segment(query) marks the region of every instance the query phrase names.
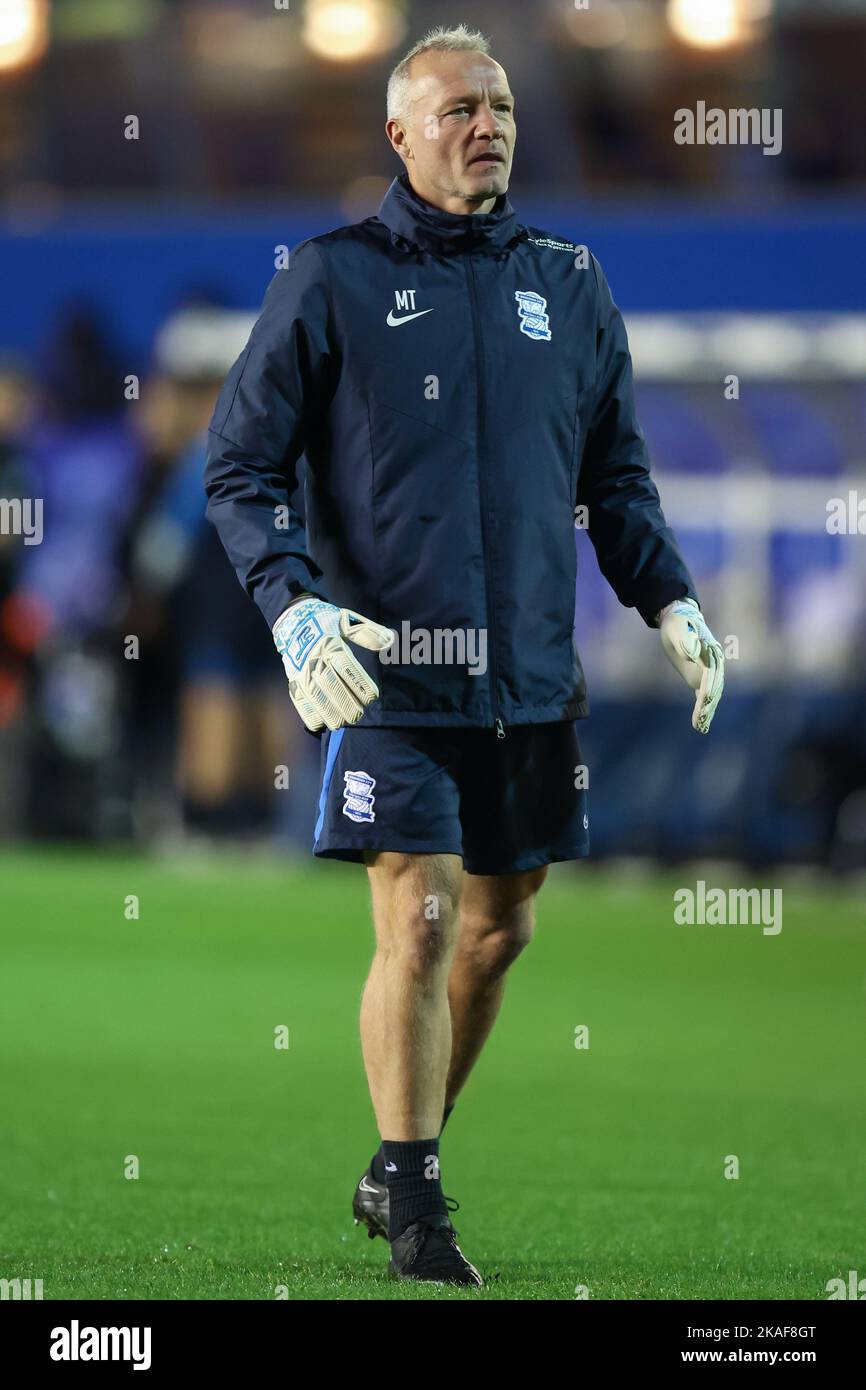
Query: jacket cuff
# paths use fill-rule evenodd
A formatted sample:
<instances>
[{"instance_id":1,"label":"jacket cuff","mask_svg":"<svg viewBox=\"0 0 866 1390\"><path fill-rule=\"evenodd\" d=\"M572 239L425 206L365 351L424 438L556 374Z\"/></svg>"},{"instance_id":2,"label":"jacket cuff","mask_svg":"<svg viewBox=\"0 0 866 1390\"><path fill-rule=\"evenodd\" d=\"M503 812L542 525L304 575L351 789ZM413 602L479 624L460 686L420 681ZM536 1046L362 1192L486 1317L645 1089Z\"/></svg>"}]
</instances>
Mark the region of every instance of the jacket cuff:
<instances>
[{"instance_id":1,"label":"jacket cuff","mask_svg":"<svg viewBox=\"0 0 866 1390\"><path fill-rule=\"evenodd\" d=\"M671 580L646 591L642 594L640 602L636 604L637 610L647 625L652 628L657 628L657 617L660 611L669 604L679 599L692 598L700 606L700 602L694 589L681 580Z\"/></svg>"},{"instance_id":2,"label":"jacket cuff","mask_svg":"<svg viewBox=\"0 0 866 1390\"><path fill-rule=\"evenodd\" d=\"M272 633L274 628L279 620L294 603L304 597L312 597L328 603L325 596L316 590L307 588L298 581L290 581L280 588L279 592L269 594L266 600L260 603L260 609Z\"/></svg>"}]
</instances>

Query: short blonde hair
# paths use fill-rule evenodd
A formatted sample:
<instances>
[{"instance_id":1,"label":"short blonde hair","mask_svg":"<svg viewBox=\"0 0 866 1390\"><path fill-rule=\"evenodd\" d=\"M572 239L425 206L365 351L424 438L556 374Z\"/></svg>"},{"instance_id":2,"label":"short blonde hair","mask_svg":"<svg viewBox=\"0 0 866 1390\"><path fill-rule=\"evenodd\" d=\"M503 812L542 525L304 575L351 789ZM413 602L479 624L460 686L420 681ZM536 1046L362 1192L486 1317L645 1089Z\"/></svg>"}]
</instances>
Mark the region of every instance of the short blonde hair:
<instances>
[{"instance_id":1,"label":"short blonde hair","mask_svg":"<svg viewBox=\"0 0 866 1390\"><path fill-rule=\"evenodd\" d=\"M387 119L406 119L409 114L409 90L411 82L410 72L412 61L421 54L428 52L477 51L487 55L490 51L490 42L479 30L470 30L464 23L452 28L438 26L430 31L407 52L390 74L387 89Z\"/></svg>"}]
</instances>

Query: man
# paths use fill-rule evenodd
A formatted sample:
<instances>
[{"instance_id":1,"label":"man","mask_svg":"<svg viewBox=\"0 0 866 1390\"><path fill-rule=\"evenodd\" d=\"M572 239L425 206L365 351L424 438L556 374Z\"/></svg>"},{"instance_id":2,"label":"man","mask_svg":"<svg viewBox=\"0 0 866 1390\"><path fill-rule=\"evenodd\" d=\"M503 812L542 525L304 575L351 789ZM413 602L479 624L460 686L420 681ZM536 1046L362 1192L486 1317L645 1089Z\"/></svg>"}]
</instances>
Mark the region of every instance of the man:
<instances>
[{"instance_id":1,"label":"man","mask_svg":"<svg viewBox=\"0 0 866 1390\"><path fill-rule=\"evenodd\" d=\"M519 224L506 195L515 143L514 98L482 35L460 28L434 31L395 68L389 83L386 134L405 167L374 218L304 241L273 280L247 347L227 380L212 422L207 479L210 512L237 572L271 626L302 721L322 736L323 777L314 853L366 864L378 946L363 996L361 1026L364 1060L382 1145L354 1195L355 1218L390 1240L392 1273L408 1278L480 1285L481 1277L458 1249L439 1175L439 1134L500 1009L506 971L533 934L534 900L550 864L589 852L576 720L587 714L584 680L572 635L576 573L573 509L583 506L600 565L621 601L661 628L665 647L697 695L692 723L706 733L722 690L722 656L698 609L694 585L663 516L632 406L631 368L624 328L598 264L570 243ZM306 527L288 504L302 451L306 461Z\"/></svg>"}]
</instances>

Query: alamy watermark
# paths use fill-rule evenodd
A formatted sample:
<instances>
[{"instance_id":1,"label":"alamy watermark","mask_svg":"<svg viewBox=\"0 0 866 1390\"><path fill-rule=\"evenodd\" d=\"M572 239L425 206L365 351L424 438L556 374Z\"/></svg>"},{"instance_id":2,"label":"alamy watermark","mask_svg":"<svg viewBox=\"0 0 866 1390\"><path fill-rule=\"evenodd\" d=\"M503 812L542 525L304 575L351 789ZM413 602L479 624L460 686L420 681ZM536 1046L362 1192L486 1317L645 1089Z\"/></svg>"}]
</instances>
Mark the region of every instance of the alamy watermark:
<instances>
[{"instance_id":1,"label":"alamy watermark","mask_svg":"<svg viewBox=\"0 0 866 1390\"><path fill-rule=\"evenodd\" d=\"M826 505L826 532L832 535L866 535L866 496L862 496L854 489L849 489L846 497L834 497L829 499Z\"/></svg>"},{"instance_id":2,"label":"alamy watermark","mask_svg":"<svg viewBox=\"0 0 866 1390\"><path fill-rule=\"evenodd\" d=\"M866 1278L860 1278L857 1270L848 1270L847 1281L840 1277L833 1278L827 1281L825 1286L829 1300L852 1300L861 1301L866 1300Z\"/></svg>"},{"instance_id":3,"label":"alamy watermark","mask_svg":"<svg viewBox=\"0 0 866 1390\"><path fill-rule=\"evenodd\" d=\"M151 1343L152 1331L150 1327L81 1326L79 1320L73 1319L68 1327L58 1326L51 1330L50 1358L55 1361L130 1361L134 1371L149 1369L151 1364Z\"/></svg>"},{"instance_id":4,"label":"alamy watermark","mask_svg":"<svg viewBox=\"0 0 866 1390\"><path fill-rule=\"evenodd\" d=\"M680 145L762 145L764 155L778 155L782 148L782 108L733 108L727 110L712 107L708 109L705 101L699 100L694 111L689 108L679 108L674 113L674 142Z\"/></svg>"},{"instance_id":5,"label":"alamy watermark","mask_svg":"<svg viewBox=\"0 0 866 1390\"><path fill-rule=\"evenodd\" d=\"M394 641L378 654L382 664L407 665L451 665L466 666L470 675L477 676L485 674L487 667L487 629L441 629L413 628L408 620L403 620Z\"/></svg>"},{"instance_id":6,"label":"alamy watermark","mask_svg":"<svg viewBox=\"0 0 866 1390\"><path fill-rule=\"evenodd\" d=\"M0 535L16 535L23 536L25 545L40 545L43 538L43 498L0 498Z\"/></svg>"},{"instance_id":7,"label":"alamy watermark","mask_svg":"<svg viewBox=\"0 0 866 1390\"><path fill-rule=\"evenodd\" d=\"M762 925L763 935L777 935L782 929L782 889L734 888L708 888L705 880L698 880L694 888L681 887L674 891L674 920L677 925L690 924L713 925Z\"/></svg>"},{"instance_id":8,"label":"alamy watermark","mask_svg":"<svg viewBox=\"0 0 866 1390\"><path fill-rule=\"evenodd\" d=\"M0 1278L0 1301L27 1301L43 1299L43 1279Z\"/></svg>"}]
</instances>

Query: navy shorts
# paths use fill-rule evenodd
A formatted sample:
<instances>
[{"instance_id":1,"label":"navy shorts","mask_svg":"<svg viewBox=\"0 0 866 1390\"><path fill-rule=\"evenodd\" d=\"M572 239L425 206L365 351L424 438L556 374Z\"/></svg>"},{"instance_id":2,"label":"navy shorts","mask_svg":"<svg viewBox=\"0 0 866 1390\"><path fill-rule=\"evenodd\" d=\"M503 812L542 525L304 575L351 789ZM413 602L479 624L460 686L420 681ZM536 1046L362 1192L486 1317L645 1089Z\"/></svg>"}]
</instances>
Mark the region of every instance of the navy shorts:
<instances>
[{"instance_id":1,"label":"navy shorts","mask_svg":"<svg viewBox=\"0 0 866 1390\"><path fill-rule=\"evenodd\" d=\"M322 735L322 783L313 850L315 855L363 863L365 850L462 855L467 873L489 875L520 872L554 862L582 857L589 853L586 776L574 721L507 727L504 739L488 728L348 727Z\"/></svg>"}]
</instances>

